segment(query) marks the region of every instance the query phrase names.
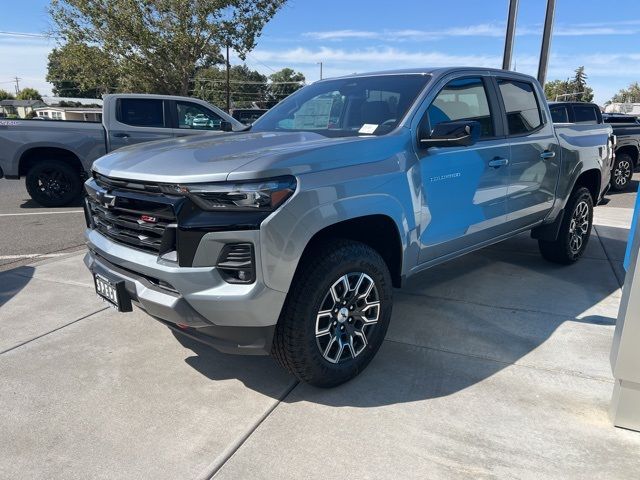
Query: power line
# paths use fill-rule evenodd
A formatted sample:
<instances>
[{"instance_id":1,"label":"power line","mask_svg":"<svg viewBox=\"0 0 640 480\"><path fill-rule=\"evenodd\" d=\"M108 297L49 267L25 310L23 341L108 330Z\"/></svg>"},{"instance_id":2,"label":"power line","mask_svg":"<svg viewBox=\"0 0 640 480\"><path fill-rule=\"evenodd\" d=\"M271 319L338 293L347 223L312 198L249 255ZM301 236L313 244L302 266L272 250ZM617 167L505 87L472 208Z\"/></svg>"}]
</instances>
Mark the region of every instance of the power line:
<instances>
[{"instance_id":1,"label":"power line","mask_svg":"<svg viewBox=\"0 0 640 480\"><path fill-rule=\"evenodd\" d=\"M34 33L19 32L1 31L0 30L0 35L9 36L19 37L38 38L49 38L47 35Z\"/></svg>"},{"instance_id":2,"label":"power line","mask_svg":"<svg viewBox=\"0 0 640 480\"><path fill-rule=\"evenodd\" d=\"M267 65L260 61L256 59L247 53L246 56L252 58L252 60L270 70L275 73L276 71L276 70Z\"/></svg>"}]
</instances>

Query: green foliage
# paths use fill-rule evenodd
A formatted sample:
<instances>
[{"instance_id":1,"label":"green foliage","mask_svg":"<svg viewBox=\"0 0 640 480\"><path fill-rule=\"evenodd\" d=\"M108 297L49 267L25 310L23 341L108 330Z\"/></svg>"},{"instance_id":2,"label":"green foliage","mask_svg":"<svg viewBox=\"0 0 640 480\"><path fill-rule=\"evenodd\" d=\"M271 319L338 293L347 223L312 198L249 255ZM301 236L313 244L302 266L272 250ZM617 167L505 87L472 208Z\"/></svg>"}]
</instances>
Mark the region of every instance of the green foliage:
<instances>
[{"instance_id":1,"label":"green foliage","mask_svg":"<svg viewBox=\"0 0 640 480\"><path fill-rule=\"evenodd\" d=\"M2 100L13 99L15 98L13 94L4 90L0 89L0 101Z\"/></svg>"},{"instance_id":2,"label":"green foliage","mask_svg":"<svg viewBox=\"0 0 640 480\"><path fill-rule=\"evenodd\" d=\"M283 68L283 69L270 75L269 78L272 83L269 85L267 102L269 108L277 103L292 93L304 86L305 76L301 73L289 68Z\"/></svg>"},{"instance_id":3,"label":"green foliage","mask_svg":"<svg viewBox=\"0 0 640 480\"><path fill-rule=\"evenodd\" d=\"M52 50L48 57L48 66L47 81L53 84L53 94L66 97L101 98L105 94L115 90L118 84L118 68L115 62L99 47L73 42Z\"/></svg>"},{"instance_id":4,"label":"green foliage","mask_svg":"<svg viewBox=\"0 0 640 480\"><path fill-rule=\"evenodd\" d=\"M546 98L550 101L567 101L590 102L593 100L593 89L587 85L587 81L588 77L585 72L583 66L579 66L575 71L574 79L556 80L545 83L544 88Z\"/></svg>"},{"instance_id":5,"label":"green foliage","mask_svg":"<svg viewBox=\"0 0 640 480\"><path fill-rule=\"evenodd\" d=\"M263 104L266 97L267 83L267 77L243 65L238 65L230 68L231 107L242 108L252 107L253 102ZM225 68L210 67L199 71L196 77L193 95L209 102L221 108L226 110L226 72Z\"/></svg>"},{"instance_id":6,"label":"green foliage","mask_svg":"<svg viewBox=\"0 0 640 480\"><path fill-rule=\"evenodd\" d=\"M633 103L640 102L640 83L634 81L629 87L625 89L621 89L617 94L612 97L612 102L619 103L623 103L628 102Z\"/></svg>"},{"instance_id":7,"label":"green foliage","mask_svg":"<svg viewBox=\"0 0 640 480\"><path fill-rule=\"evenodd\" d=\"M243 60L246 53L254 48L264 26L287 0L209 0L52 0L49 10L54 24L54 34L68 44L82 44L89 50L93 47L116 64L119 82L114 86L119 91L129 91L187 95L197 72L222 63L221 49L228 44ZM73 76L71 81L83 85L80 89L92 89L102 87L101 83L93 81L82 82L83 75Z\"/></svg>"},{"instance_id":8,"label":"green foliage","mask_svg":"<svg viewBox=\"0 0 640 480\"><path fill-rule=\"evenodd\" d=\"M40 94L36 89L30 88L26 87L28 88L24 88L16 95L16 99L21 100L42 100L42 96Z\"/></svg>"},{"instance_id":9,"label":"green foliage","mask_svg":"<svg viewBox=\"0 0 640 480\"><path fill-rule=\"evenodd\" d=\"M36 112L32 110L28 112L27 112L25 116L26 119L32 119L37 117L38 116Z\"/></svg>"}]
</instances>

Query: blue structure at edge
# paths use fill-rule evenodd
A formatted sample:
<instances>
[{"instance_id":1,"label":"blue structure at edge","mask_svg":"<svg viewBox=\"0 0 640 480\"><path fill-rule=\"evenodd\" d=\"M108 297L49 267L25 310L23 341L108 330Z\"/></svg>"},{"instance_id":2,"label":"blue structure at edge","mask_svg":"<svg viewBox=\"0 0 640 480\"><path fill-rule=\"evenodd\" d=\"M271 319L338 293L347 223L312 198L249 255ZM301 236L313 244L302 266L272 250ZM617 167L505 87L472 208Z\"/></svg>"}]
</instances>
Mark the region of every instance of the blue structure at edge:
<instances>
[{"instance_id":1,"label":"blue structure at edge","mask_svg":"<svg viewBox=\"0 0 640 480\"><path fill-rule=\"evenodd\" d=\"M625 271L628 270L631 258L631 249L633 241L635 231L637 227L638 221L638 217L640 214L640 196L636 195L636 202L630 231L627 243L627 246L623 266L624 264ZM640 186L639 191L640 193Z\"/></svg>"}]
</instances>

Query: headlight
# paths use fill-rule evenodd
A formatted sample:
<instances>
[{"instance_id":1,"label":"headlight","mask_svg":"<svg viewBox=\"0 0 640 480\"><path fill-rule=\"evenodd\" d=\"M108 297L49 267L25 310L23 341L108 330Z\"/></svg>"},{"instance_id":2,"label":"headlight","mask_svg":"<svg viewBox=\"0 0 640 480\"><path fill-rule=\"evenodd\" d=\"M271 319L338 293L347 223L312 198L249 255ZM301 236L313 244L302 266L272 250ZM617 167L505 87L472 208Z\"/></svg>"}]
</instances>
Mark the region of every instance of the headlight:
<instances>
[{"instance_id":1,"label":"headlight","mask_svg":"<svg viewBox=\"0 0 640 480\"><path fill-rule=\"evenodd\" d=\"M295 192L296 186L296 181L294 177L280 177L252 182L227 182L200 184L160 185L161 191L166 194L186 196L202 209L210 211L227 210L247 210L272 211L279 206Z\"/></svg>"}]
</instances>

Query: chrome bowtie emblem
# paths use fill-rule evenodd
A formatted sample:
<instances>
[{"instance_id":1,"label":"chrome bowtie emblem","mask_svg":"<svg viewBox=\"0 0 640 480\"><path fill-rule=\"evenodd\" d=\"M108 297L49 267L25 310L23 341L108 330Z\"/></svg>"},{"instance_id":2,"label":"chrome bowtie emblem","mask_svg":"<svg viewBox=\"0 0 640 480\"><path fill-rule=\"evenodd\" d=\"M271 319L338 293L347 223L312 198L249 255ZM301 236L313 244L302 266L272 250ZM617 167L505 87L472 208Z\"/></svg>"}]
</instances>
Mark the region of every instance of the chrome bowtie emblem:
<instances>
[{"instance_id":1,"label":"chrome bowtie emblem","mask_svg":"<svg viewBox=\"0 0 640 480\"><path fill-rule=\"evenodd\" d=\"M115 204L116 198L115 196L108 193L109 192L103 192L105 193L100 192L98 200L103 207L108 208L113 207Z\"/></svg>"}]
</instances>

